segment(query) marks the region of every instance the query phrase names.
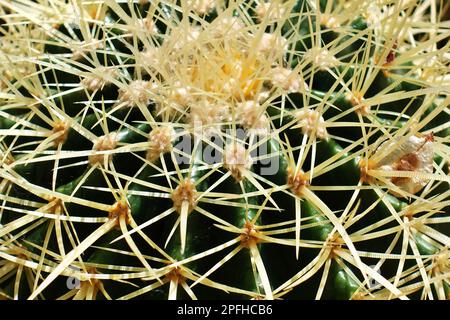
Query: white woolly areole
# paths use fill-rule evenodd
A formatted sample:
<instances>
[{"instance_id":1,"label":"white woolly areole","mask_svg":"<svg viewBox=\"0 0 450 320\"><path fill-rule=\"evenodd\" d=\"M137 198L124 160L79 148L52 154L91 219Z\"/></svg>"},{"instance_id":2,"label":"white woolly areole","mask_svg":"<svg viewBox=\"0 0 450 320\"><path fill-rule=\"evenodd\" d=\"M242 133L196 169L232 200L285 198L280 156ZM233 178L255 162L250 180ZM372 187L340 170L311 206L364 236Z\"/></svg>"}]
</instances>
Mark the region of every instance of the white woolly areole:
<instances>
[{"instance_id":1,"label":"white woolly areole","mask_svg":"<svg viewBox=\"0 0 450 320\"><path fill-rule=\"evenodd\" d=\"M205 15L211 12L212 12L216 5L216 1L214 0L187 0L187 7L199 15Z\"/></svg>"},{"instance_id":2,"label":"white woolly areole","mask_svg":"<svg viewBox=\"0 0 450 320\"><path fill-rule=\"evenodd\" d=\"M256 50L264 54L271 56L281 55L288 50L287 43L287 39L281 36L274 33L263 33L257 45Z\"/></svg>"},{"instance_id":3,"label":"white woolly areole","mask_svg":"<svg viewBox=\"0 0 450 320\"><path fill-rule=\"evenodd\" d=\"M110 68L104 66L100 66L93 71L85 78L81 80L81 84L89 91L93 91L100 90L106 85L110 83L110 78L117 78L118 73L116 69Z\"/></svg>"},{"instance_id":4,"label":"white woolly areole","mask_svg":"<svg viewBox=\"0 0 450 320\"><path fill-rule=\"evenodd\" d=\"M315 66L321 70L325 70L325 69L334 67L338 65L339 61L333 54L326 49L324 48L320 48L314 47L316 48L312 48L305 53L305 59L310 59Z\"/></svg>"},{"instance_id":5,"label":"white woolly areole","mask_svg":"<svg viewBox=\"0 0 450 320\"><path fill-rule=\"evenodd\" d=\"M270 127L270 122L263 110L258 102L249 100L244 102L238 103L236 105L236 121L242 125L246 129L250 130L258 135L267 135L269 131Z\"/></svg>"},{"instance_id":6,"label":"white woolly areole","mask_svg":"<svg viewBox=\"0 0 450 320\"><path fill-rule=\"evenodd\" d=\"M378 170L389 171L406 171L432 173L433 171L433 158L434 154L433 141L428 137L410 136L407 140L400 144L398 144L398 140L391 141L387 141L380 145L378 150L392 150L391 152L379 161L376 166ZM402 190L409 193L414 194L419 191L428 183L429 179L424 179L418 176L414 176L410 178L404 177L395 177L391 178L391 182L398 186ZM397 192L391 191L395 196L400 196Z\"/></svg>"},{"instance_id":7,"label":"white woolly areole","mask_svg":"<svg viewBox=\"0 0 450 320\"><path fill-rule=\"evenodd\" d=\"M100 49L104 49L104 44L97 40L88 40L90 41L85 41L78 43L74 44L74 48L71 48L72 52L72 58L75 60L79 60L83 58L84 56L89 54L89 52L95 52L95 51Z\"/></svg>"},{"instance_id":8,"label":"white woolly areole","mask_svg":"<svg viewBox=\"0 0 450 320\"><path fill-rule=\"evenodd\" d=\"M270 80L273 86L283 89L286 93L301 92L308 91L309 89L308 85L304 82L298 74L290 69L281 67L276 67L271 70L270 75Z\"/></svg>"},{"instance_id":9,"label":"white woolly areole","mask_svg":"<svg viewBox=\"0 0 450 320\"><path fill-rule=\"evenodd\" d=\"M241 181L243 179L245 171L250 169L253 161L250 155L242 144L233 143L225 147L224 153L224 157L223 161L224 163L224 167L230 171L232 175L237 181Z\"/></svg>"},{"instance_id":10,"label":"white woolly areole","mask_svg":"<svg viewBox=\"0 0 450 320\"><path fill-rule=\"evenodd\" d=\"M174 139L176 133L172 126L168 125L167 126L163 126L153 129L149 134L148 140L149 144L146 157L148 161L152 162L159 158L160 155L170 151L172 147L172 142Z\"/></svg>"},{"instance_id":11,"label":"white woolly areole","mask_svg":"<svg viewBox=\"0 0 450 320\"><path fill-rule=\"evenodd\" d=\"M245 25L242 20L234 16L220 16L211 23L208 29L209 34L217 39L222 39L226 36L230 37L232 35L238 39L245 39L244 35L246 34L245 27Z\"/></svg>"},{"instance_id":12,"label":"white woolly areole","mask_svg":"<svg viewBox=\"0 0 450 320\"><path fill-rule=\"evenodd\" d=\"M256 99L260 104L264 103L268 99L270 98L271 94L270 90L264 89L260 91L257 96Z\"/></svg>"},{"instance_id":13,"label":"white woolly areole","mask_svg":"<svg viewBox=\"0 0 450 320\"><path fill-rule=\"evenodd\" d=\"M140 19L136 19L132 29L130 24L130 29L128 33L124 35L124 38L130 43L132 43L136 35L140 33L150 37L150 36L154 36L160 33L160 32L155 22L149 17L145 17L147 18Z\"/></svg>"},{"instance_id":14,"label":"white woolly areole","mask_svg":"<svg viewBox=\"0 0 450 320\"><path fill-rule=\"evenodd\" d=\"M176 82L166 87L161 89L159 93L155 98L156 110L158 116L164 113L168 116L172 116L179 112L184 113L191 104L195 103L195 99L193 95L193 88L189 86L182 85L178 80Z\"/></svg>"},{"instance_id":15,"label":"white woolly areole","mask_svg":"<svg viewBox=\"0 0 450 320\"><path fill-rule=\"evenodd\" d=\"M116 148L118 135L117 132L113 132L108 134L100 137L94 142L93 149L91 150L95 151L93 152L114 150ZM110 155L106 154L93 154L89 156L89 162L91 165L98 164L103 164L104 162L109 160Z\"/></svg>"},{"instance_id":16,"label":"white woolly areole","mask_svg":"<svg viewBox=\"0 0 450 320\"><path fill-rule=\"evenodd\" d=\"M184 46L195 44L199 37L200 37L202 30L202 28L198 26L190 26L189 25L188 30L183 29L177 30L177 34L171 37L170 40L174 42L173 44L173 48L175 51L182 50Z\"/></svg>"},{"instance_id":17,"label":"white woolly areole","mask_svg":"<svg viewBox=\"0 0 450 320\"><path fill-rule=\"evenodd\" d=\"M187 107L190 102L191 102L192 98L192 88L188 86L184 86L179 82L174 83L174 88L169 91L169 93L168 98L171 103L174 103L178 105L178 106Z\"/></svg>"},{"instance_id":18,"label":"white woolly areole","mask_svg":"<svg viewBox=\"0 0 450 320\"><path fill-rule=\"evenodd\" d=\"M121 107L133 107L139 104L145 105L149 104L154 93L157 87L155 83L148 81L136 80L129 83L126 88L119 89L119 100L118 105Z\"/></svg>"},{"instance_id":19,"label":"white woolly areole","mask_svg":"<svg viewBox=\"0 0 450 320\"><path fill-rule=\"evenodd\" d=\"M315 130L316 137L320 139L326 139L328 135L325 124L325 121L318 111L309 109L302 109L294 112L294 116L304 135L311 135Z\"/></svg>"},{"instance_id":20,"label":"white woolly areole","mask_svg":"<svg viewBox=\"0 0 450 320\"><path fill-rule=\"evenodd\" d=\"M286 11L286 10L282 5L282 3L276 2L261 2L257 5L256 9L256 13L260 21L264 20L266 17L269 21L281 19L284 15Z\"/></svg>"},{"instance_id":21,"label":"white woolly areole","mask_svg":"<svg viewBox=\"0 0 450 320\"><path fill-rule=\"evenodd\" d=\"M160 49L157 47L150 47L144 50L145 51L140 52L138 56L139 62L142 66L142 71L145 73L149 72L154 72L160 67L159 64L161 60L160 59Z\"/></svg>"},{"instance_id":22,"label":"white woolly areole","mask_svg":"<svg viewBox=\"0 0 450 320\"><path fill-rule=\"evenodd\" d=\"M239 84L235 79L231 78L223 85L222 91L229 96L231 96L238 97L241 92L241 88Z\"/></svg>"},{"instance_id":23,"label":"white woolly areole","mask_svg":"<svg viewBox=\"0 0 450 320\"><path fill-rule=\"evenodd\" d=\"M367 7L366 12L362 14L365 18L368 26L373 29L378 29L382 27L381 22L384 17L383 13L379 6L373 3Z\"/></svg>"},{"instance_id":24,"label":"white woolly areole","mask_svg":"<svg viewBox=\"0 0 450 320\"><path fill-rule=\"evenodd\" d=\"M155 35L159 33L159 30L154 21L150 18L146 18L142 19L139 19L138 22L140 27L145 30L145 32L149 35Z\"/></svg>"},{"instance_id":25,"label":"white woolly areole","mask_svg":"<svg viewBox=\"0 0 450 320\"><path fill-rule=\"evenodd\" d=\"M222 126L227 122L229 122L232 120L231 116L230 107L225 103L218 101L203 100L199 100L191 104L190 107L189 120L195 131L199 134L203 134L209 137L216 133L221 131Z\"/></svg>"}]
</instances>

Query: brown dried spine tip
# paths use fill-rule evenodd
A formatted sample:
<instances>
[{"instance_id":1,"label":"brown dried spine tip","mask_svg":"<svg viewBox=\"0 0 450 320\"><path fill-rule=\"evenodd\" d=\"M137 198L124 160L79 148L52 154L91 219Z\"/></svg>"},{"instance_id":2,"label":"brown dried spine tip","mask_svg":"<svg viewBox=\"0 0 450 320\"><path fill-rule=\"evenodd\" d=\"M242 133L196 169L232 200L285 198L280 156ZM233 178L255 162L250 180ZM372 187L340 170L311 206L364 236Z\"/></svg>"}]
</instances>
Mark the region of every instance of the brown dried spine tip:
<instances>
[{"instance_id":1,"label":"brown dried spine tip","mask_svg":"<svg viewBox=\"0 0 450 320\"><path fill-rule=\"evenodd\" d=\"M384 66L388 66L389 65L394 61L395 57L395 51L397 48L397 44L396 41L393 45L392 49L389 52L386 58L386 62L385 62Z\"/></svg>"},{"instance_id":2,"label":"brown dried spine tip","mask_svg":"<svg viewBox=\"0 0 450 320\"><path fill-rule=\"evenodd\" d=\"M237 182L243 180L245 171L250 169L252 165L253 161L251 157L247 152L244 146L234 143L229 145L225 148L224 155L224 167L231 172L231 174Z\"/></svg>"},{"instance_id":3,"label":"brown dried spine tip","mask_svg":"<svg viewBox=\"0 0 450 320\"><path fill-rule=\"evenodd\" d=\"M90 155L89 158L89 163L92 165L98 164L101 165L110 160L110 155L108 154L96 154L96 152L101 151L108 151L113 150L116 148L117 142L117 133L110 133L108 134L98 138L95 142L93 148L94 154Z\"/></svg>"},{"instance_id":4,"label":"brown dried spine tip","mask_svg":"<svg viewBox=\"0 0 450 320\"><path fill-rule=\"evenodd\" d=\"M395 41L392 46L392 47L386 56L384 62L381 63L382 66L381 70L384 76L387 78L391 77L390 69L389 68L395 60L396 54L395 50L397 49L397 41ZM379 64L380 60L380 54L376 53L374 56L374 60L375 64Z\"/></svg>"},{"instance_id":5,"label":"brown dried spine tip","mask_svg":"<svg viewBox=\"0 0 450 320\"><path fill-rule=\"evenodd\" d=\"M58 144L63 144L66 140L68 135L69 129L69 128L68 124L61 121L59 121L55 123L53 127L53 133L58 135L53 141L56 146L60 145Z\"/></svg>"},{"instance_id":6,"label":"brown dried spine tip","mask_svg":"<svg viewBox=\"0 0 450 320\"><path fill-rule=\"evenodd\" d=\"M310 185L309 178L305 173L301 170L295 174L295 170L289 167L287 171L288 176L288 180L287 183L293 193L301 197L303 194L303 189L308 186Z\"/></svg>"},{"instance_id":7,"label":"brown dried spine tip","mask_svg":"<svg viewBox=\"0 0 450 320\"><path fill-rule=\"evenodd\" d=\"M177 213L181 213L182 209L183 203L188 203L188 213L192 212L196 205L197 193L194 182L191 180L185 180L178 185L176 189L172 193L172 197L173 205Z\"/></svg>"},{"instance_id":8,"label":"brown dried spine tip","mask_svg":"<svg viewBox=\"0 0 450 320\"><path fill-rule=\"evenodd\" d=\"M328 135L325 124L325 121L318 111L313 110L309 109L302 109L295 112L294 116L297 120L298 125L300 126L303 134L310 136L315 132L316 137L320 139L327 139Z\"/></svg>"},{"instance_id":9,"label":"brown dried spine tip","mask_svg":"<svg viewBox=\"0 0 450 320\"><path fill-rule=\"evenodd\" d=\"M424 135L423 138L424 138L426 142L433 142L435 141L434 137L434 133L432 132L429 133Z\"/></svg>"},{"instance_id":10,"label":"brown dried spine tip","mask_svg":"<svg viewBox=\"0 0 450 320\"><path fill-rule=\"evenodd\" d=\"M246 221L244 226L244 230L240 237L241 245L242 246L246 248L251 248L249 247L256 246L260 241L260 240L258 236L258 232L256 228L250 221Z\"/></svg>"},{"instance_id":11,"label":"brown dried spine tip","mask_svg":"<svg viewBox=\"0 0 450 320\"><path fill-rule=\"evenodd\" d=\"M146 157L148 161L152 162L158 159L160 155L171 151L172 147L172 142L174 138L175 134L174 129L170 126L165 126L156 128L151 131L149 135L149 147L147 152Z\"/></svg>"},{"instance_id":12,"label":"brown dried spine tip","mask_svg":"<svg viewBox=\"0 0 450 320\"><path fill-rule=\"evenodd\" d=\"M109 212L108 217L110 219L116 219L116 226L118 229L120 222L121 219L125 219L125 224L129 224L131 220L131 211L128 205L125 201L119 201L114 204Z\"/></svg>"}]
</instances>

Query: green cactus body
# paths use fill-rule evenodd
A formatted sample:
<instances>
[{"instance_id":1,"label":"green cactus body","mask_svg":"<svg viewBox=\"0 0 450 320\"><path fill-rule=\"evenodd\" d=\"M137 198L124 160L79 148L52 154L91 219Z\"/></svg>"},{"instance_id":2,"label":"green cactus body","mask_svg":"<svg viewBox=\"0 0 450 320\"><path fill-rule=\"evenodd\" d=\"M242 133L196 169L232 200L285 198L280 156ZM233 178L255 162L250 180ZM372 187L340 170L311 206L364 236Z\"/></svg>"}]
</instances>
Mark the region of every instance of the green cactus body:
<instances>
[{"instance_id":1,"label":"green cactus body","mask_svg":"<svg viewBox=\"0 0 450 320\"><path fill-rule=\"evenodd\" d=\"M446 35L432 11L444 16L438 1L403 1L399 4L375 4L370 1L196 1L109 1L68 5L55 0L51 9L41 0L31 1L33 10L22 7L26 1L0 2L0 14L7 23L0 27L0 141L0 298L20 299L448 299L450 286L448 257L449 237L449 70L444 60L450 46L441 44Z\"/></svg>"}]
</instances>

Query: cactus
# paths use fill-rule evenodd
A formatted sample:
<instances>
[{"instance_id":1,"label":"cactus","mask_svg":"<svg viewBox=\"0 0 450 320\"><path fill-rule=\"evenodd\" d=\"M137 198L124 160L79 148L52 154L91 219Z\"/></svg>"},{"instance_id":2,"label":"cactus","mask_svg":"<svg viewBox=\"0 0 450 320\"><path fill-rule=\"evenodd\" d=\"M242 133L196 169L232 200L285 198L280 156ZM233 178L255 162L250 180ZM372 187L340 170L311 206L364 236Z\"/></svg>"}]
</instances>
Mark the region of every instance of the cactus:
<instances>
[{"instance_id":1,"label":"cactus","mask_svg":"<svg viewBox=\"0 0 450 320\"><path fill-rule=\"evenodd\" d=\"M0 201L0 298L14 299L449 299L450 192L449 187L449 59L448 4L444 1L399 0L289 0L285 1L241 0L116 1L0 0Z\"/></svg>"}]
</instances>

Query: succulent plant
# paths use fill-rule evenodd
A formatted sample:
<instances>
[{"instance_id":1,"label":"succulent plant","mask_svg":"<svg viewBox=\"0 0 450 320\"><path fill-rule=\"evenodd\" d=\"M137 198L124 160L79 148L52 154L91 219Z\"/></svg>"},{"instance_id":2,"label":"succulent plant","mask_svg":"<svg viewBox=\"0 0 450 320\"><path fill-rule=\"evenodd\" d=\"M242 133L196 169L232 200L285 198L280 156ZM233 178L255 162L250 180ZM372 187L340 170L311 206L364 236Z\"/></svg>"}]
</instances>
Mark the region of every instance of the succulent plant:
<instances>
[{"instance_id":1,"label":"succulent plant","mask_svg":"<svg viewBox=\"0 0 450 320\"><path fill-rule=\"evenodd\" d=\"M297 0L293 1L237 0L120 1L0 0L0 297L10 299L448 299L450 295L449 247L450 243L449 138L450 68L448 2L435 0Z\"/></svg>"}]
</instances>

